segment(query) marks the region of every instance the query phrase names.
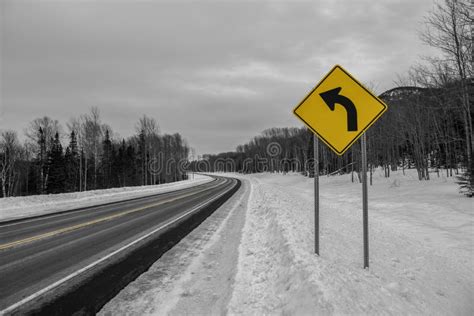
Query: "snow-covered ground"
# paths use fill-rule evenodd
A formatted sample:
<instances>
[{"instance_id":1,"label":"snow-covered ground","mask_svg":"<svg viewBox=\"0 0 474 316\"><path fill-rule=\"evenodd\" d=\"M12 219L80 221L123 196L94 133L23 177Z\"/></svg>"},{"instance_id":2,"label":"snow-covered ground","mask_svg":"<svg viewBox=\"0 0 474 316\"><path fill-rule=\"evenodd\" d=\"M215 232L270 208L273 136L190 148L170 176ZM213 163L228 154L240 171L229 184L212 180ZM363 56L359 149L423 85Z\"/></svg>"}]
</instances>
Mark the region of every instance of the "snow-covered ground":
<instances>
[{"instance_id":1,"label":"snow-covered ground","mask_svg":"<svg viewBox=\"0 0 474 316\"><path fill-rule=\"evenodd\" d=\"M451 179L435 178L431 181L419 182L414 173L409 172L408 176L397 174L387 179L380 174L375 174L374 185L369 188L370 270L362 270L362 221L360 184L350 183L350 176L321 177L321 242L320 257L313 255L313 181L297 175L257 175L251 177L252 189L247 218L239 251L238 271L232 299L229 306L230 313L243 314L253 313L304 314L376 314L474 315L474 251L474 214L472 200L459 195Z\"/></svg>"},{"instance_id":2,"label":"snow-covered ground","mask_svg":"<svg viewBox=\"0 0 474 316\"><path fill-rule=\"evenodd\" d=\"M3 221L57 212L77 208L118 201L177 190L209 182L213 178L203 175L196 174L193 179L170 183L151 186L128 187L80 192L58 194L42 195L37 195L21 197L0 198L0 222Z\"/></svg>"},{"instance_id":3,"label":"snow-covered ground","mask_svg":"<svg viewBox=\"0 0 474 316\"><path fill-rule=\"evenodd\" d=\"M140 276L126 287L113 299L107 303L98 315L221 315L226 314L229 301L232 295L232 287L237 270L238 252L242 229L245 222L245 216L250 189L250 181L244 181L240 190L199 226L189 234L151 266L149 270Z\"/></svg>"},{"instance_id":4,"label":"snow-covered ground","mask_svg":"<svg viewBox=\"0 0 474 316\"><path fill-rule=\"evenodd\" d=\"M349 175L320 178L321 257L313 254L313 181L296 174L262 174L243 176L243 189L195 230L153 265L149 270L128 286L100 312L105 315L122 314L255 314L373 314L474 315L474 221L473 200L459 195L452 179L434 177L431 181L418 182L415 172L408 171L406 176L396 172L389 178L384 178L381 172L374 175L374 185L369 188L370 270L362 269L362 232L361 187L359 183L351 183Z\"/></svg>"}]
</instances>

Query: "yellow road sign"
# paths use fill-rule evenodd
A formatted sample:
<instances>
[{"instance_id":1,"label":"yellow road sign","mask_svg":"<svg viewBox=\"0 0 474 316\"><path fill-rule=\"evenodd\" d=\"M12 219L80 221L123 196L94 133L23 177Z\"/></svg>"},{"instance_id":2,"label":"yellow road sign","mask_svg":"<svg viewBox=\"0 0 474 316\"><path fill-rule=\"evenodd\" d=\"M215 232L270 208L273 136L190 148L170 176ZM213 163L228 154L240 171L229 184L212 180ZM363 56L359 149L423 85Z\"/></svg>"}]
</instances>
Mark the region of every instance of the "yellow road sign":
<instances>
[{"instance_id":1,"label":"yellow road sign","mask_svg":"<svg viewBox=\"0 0 474 316\"><path fill-rule=\"evenodd\" d=\"M308 127L327 145L338 155L342 155L387 109L386 105L340 66L336 65L317 85L293 111L296 116Z\"/></svg>"}]
</instances>

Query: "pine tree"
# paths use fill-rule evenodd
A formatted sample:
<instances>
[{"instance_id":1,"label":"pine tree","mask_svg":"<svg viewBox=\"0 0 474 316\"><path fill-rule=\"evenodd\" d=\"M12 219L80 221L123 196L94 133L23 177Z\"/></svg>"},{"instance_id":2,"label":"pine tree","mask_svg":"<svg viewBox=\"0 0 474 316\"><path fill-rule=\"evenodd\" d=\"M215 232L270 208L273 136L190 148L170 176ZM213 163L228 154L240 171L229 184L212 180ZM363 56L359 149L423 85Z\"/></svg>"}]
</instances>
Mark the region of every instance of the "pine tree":
<instances>
[{"instance_id":1,"label":"pine tree","mask_svg":"<svg viewBox=\"0 0 474 316\"><path fill-rule=\"evenodd\" d=\"M125 171L126 171L124 163L125 163L125 153L126 151L125 140L123 139L121 144L118 150L118 154L115 157L113 163L113 167L115 171L115 175L117 180L117 186L122 187L126 185L126 180Z\"/></svg>"},{"instance_id":2,"label":"pine tree","mask_svg":"<svg viewBox=\"0 0 474 316\"><path fill-rule=\"evenodd\" d=\"M103 183L103 187L106 188L112 187L111 186L112 163L113 159L113 148L108 129L107 128L103 144L103 152L101 166L102 164Z\"/></svg>"},{"instance_id":3,"label":"pine tree","mask_svg":"<svg viewBox=\"0 0 474 316\"><path fill-rule=\"evenodd\" d=\"M456 176L456 181L455 181L459 186L459 192L464 195L468 197L473 197L474 195L474 162L471 162L471 166L468 167L465 172Z\"/></svg>"},{"instance_id":4,"label":"pine tree","mask_svg":"<svg viewBox=\"0 0 474 316\"><path fill-rule=\"evenodd\" d=\"M130 143L127 148L125 158L124 165L126 172L126 185L129 186L142 185L142 180L141 173L138 171L141 170L141 164L139 163L140 159L138 159L136 154L135 149Z\"/></svg>"},{"instance_id":5,"label":"pine tree","mask_svg":"<svg viewBox=\"0 0 474 316\"><path fill-rule=\"evenodd\" d=\"M138 136L138 157L140 169L141 181L141 185L147 185L147 177L146 179L147 173L147 160L146 143L145 132L142 128Z\"/></svg>"},{"instance_id":6,"label":"pine tree","mask_svg":"<svg viewBox=\"0 0 474 316\"><path fill-rule=\"evenodd\" d=\"M71 155L75 157L79 156L78 155L78 152L77 139L74 131L72 131L70 135L70 142L69 146L71 151Z\"/></svg>"},{"instance_id":7,"label":"pine tree","mask_svg":"<svg viewBox=\"0 0 474 316\"><path fill-rule=\"evenodd\" d=\"M65 162L65 192L71 192L78 191L79 187L79 156L76 136L73 130L70 135L70 141L69 145L66 149L64 158Z\"/></svg>"},{"instance_id":8,"label":"pine tree","mask_svg":"<svg viewBox=\"0 0 474 316\"><path fill-rule=\"evenodd\" d=\"M39 176L38 178L39 182L37 185L38 191L39 189L40 194L44 194L46 189L46 182L47 178L46 176L47 172L46 155L47 155L46 150L46 138L44 133L41 127L40 126L38 133L38 142L39 150L37 158L38 169L39 171Z\"/></svg>"},{"instance_id":9,"label":"pine tree","mask_svg":"<svg viewBox=\"0 0 474 316\"><path fill-rule=\"evenodd\" d=\"M65 182L65 163L63 153L63 149L61 144L59 140L59 135L60 134L56 133L55 137L52 141L52 145L51 150L49 154L49 160L48 164L49 166L49 170L47 184L47 193L59 193L64 192Z\"/></svg>"},{"instance_id":10,"label":"pine tree","mask_svg":"<svg viewBox=\"0 0 474 316\"><path fill-rule=\"evenodd\" d=\"M74 170L73 165L73 161L70 146L67 146L65 152L64 157L64 161L65 169L64 167L65 175L65 187L64 185L65 192L73 192L75 191L74 184L74 178L73 174Z\"/></svg>"}]
</instances>

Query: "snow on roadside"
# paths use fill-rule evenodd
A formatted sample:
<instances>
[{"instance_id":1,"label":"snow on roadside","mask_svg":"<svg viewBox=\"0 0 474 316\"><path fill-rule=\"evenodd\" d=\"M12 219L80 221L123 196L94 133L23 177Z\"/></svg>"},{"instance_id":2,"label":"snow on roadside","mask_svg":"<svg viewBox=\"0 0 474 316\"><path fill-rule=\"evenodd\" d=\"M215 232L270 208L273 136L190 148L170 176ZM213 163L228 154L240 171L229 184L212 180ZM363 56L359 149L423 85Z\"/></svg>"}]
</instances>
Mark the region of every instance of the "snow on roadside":
<instances>
[{"instance_id":1,"label":"snow on roadside","mask_svg":"<svg viewBox=\"0 0 474 316\"><path fill-rule=\"evenodd\" d=\"M57 212L75 208L79 208L140 197L182 189L212 181L211 177L203 175L195 174L193 179L186 180L170 183L151 186L138 186L80 192L44 195L36 195L21 197L0 198L0 222L15 219Z\"/></svg>"},{"instance_id":2,"label":"snow on roadside","mask_svg":"<svg viewBox=\"0 0 474 316\"><path fill-rule=\"evenodd\" d=\"M362 269L362 236L361 185L350 181L350 175L320 178L320 223L321 239L320 258L314 254L313 235L313 180L294 174L273 174L239 175L245 184L242 192L231 199L155 263L149 270L130 284L99 312L104 315L125 314L167 314L171 315L198 314L214 315L219 314L244 315L275 314L304 315L325 314L391 315L474 315L474 217L472 200L459 195L452 178L435 177L430 181L418 181L414 172L408 169L406 176L398 172L385 179L380 171L374 175L374 185L369 187L370 269Z\"/></svg>"},{"instance_id":3,"label":"snow on roadside","mask_svg":"<svg viewBox=\"0 0 474 316\"><path fill-rule=\"evenodd\" d=\"M180 242L167 252L144 273L128 285L114 298L106 304L98 314L103 315L220 315L226 314L228 303L231 297L233 280L236 273L238 254L237 250L240 242L242 228L244 224L250 185L249 180L243 180L241 188L232 197L195 229L186 236Z\"/></svg>"},{"instance_id":4,"label":"snow on roadside","mask_svg":"<svg viewBox=\"0 0 474 316\"><path fill-rule=\"evenodd\" d=\"M229 314L379 314L474 315L474 250L474 218L472 200L461 196L451 178L439 177L429 181L419 182L411 170L406 176L398 173L387 179L379 173L374 175L374 186L369 187L370 270L362 270L362 237L361 186L350 181L350 176L321 177L321 203L321 257L313 254L313 181L300 175L262 174L249 176L252 187L242 241L239 250L239 260L233 295L228 308Z\"/></svg>"}]
</instances>

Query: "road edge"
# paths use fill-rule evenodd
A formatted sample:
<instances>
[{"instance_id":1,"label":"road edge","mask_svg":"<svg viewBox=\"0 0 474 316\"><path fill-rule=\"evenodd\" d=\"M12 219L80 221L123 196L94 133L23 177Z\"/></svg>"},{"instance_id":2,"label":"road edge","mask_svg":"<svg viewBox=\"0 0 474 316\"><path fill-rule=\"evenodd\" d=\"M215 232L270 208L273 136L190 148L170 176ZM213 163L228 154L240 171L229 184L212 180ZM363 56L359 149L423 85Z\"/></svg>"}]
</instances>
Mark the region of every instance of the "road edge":
<instances>
[{"instance_id":1,"label":"road edge","mask_svg":"<svg viewBox=\"0 0 474 316\"><path fill-rule=\"evenodd\" d=\"M94 207L98 207L107 206L124 202L125 201L134 201L147 198L158 196L175 192L179 192L185 190L205 185L210 183L216 181L216 176L205 175L214 179L208 182L198 184L194 186L187 187L169 191L160 193L141 196L128 199L114 201L92 205L75 208L71 209L48 213L38 215L23 217L8 219L4 221L0 220L0 226L14 224L19 222L33 220L42 218L46 218L51 216L55 216L68 213L72 213L82 211L89 208Z\"/></svg>"},{"instance_id":2,"label":"road edge","mask_svg":"<svg viewBox=\"0 0 474 316\"><path fill-rule=\"evenodd\" d=\"M221 196L178 221L170 225L168 229L144 240L128 251L119 254L112 260L100 264L93 270L82 273L80 280L68 282L30 302L25 303L7 314L16 315L53 315L76 314L94 314L121 290L145 271L167 251L198 226L241 188L241 181L236 178L236 184Z\"/></svg>"}]
</instances>

